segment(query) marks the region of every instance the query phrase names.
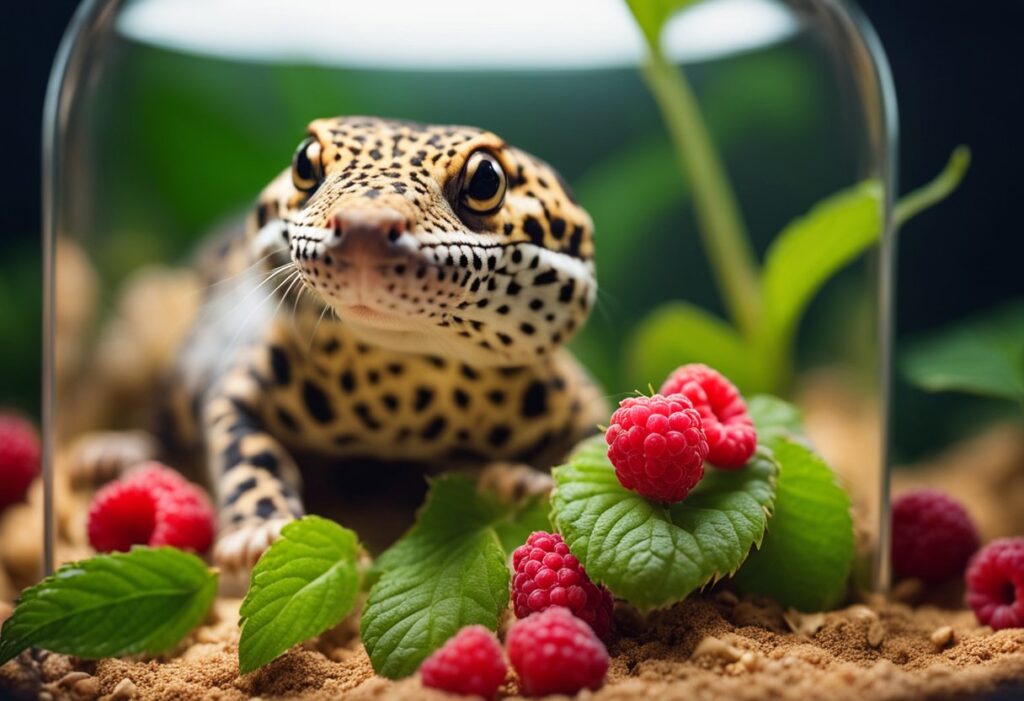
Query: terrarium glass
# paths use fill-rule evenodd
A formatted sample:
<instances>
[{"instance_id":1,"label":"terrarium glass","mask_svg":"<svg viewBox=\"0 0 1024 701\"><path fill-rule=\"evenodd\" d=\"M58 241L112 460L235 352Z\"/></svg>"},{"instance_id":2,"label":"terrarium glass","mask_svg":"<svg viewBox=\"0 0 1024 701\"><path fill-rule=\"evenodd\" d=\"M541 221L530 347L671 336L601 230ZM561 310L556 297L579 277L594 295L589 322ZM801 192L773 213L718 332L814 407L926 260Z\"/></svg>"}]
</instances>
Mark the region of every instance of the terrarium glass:
<instances>
[{"instance_id":1,"label":"terrarium glass","mask_svg":"<svg viewBox=\"0 0 1024 701\"><path fill-rule=\"evenodd\" d=\"M82 4L60 50L48 96L44 129L45 275L44 441L47 496L46 562L62 559L52 513L55 457L85 431L140 429L143 409L118 395L136 379L119 360L118 323L146 318L145 309L118 309L123 288L145 270L183 266L199 241L245 212L263 186L287 166L311 119L338 115L369 115L483 127L550 163L560 172L594 220L599 292L597 307L571 347L614 400L659 381L676 364L697 359L673 351L672 313L683 303L726 321L734 311L719 289L722 265L709 263L692 181L682 168L664 115L644 79L644 39L623 0L524 1L486 6L465 1L345 3L328 0L88 0ZM886 584L885 514L892 293L895 103L882 50L856 8L839 0L709 0L683 10L665 26L662 43L669 62L683 67L759 260L783 227L827 196L868 180L880 189L879 206L868 212L881 239L817 291L790 344L779 342L766 370L739 361L736 380L745 392L768 391L799 400L805 381L824 371L871 409L854 455L809 422L810 437L855 491L856 505L874 525L875 586ZM122 385L95 395L97 377ZM168 339L154 354L174 352Z\"/></svg>"}]
</instances>

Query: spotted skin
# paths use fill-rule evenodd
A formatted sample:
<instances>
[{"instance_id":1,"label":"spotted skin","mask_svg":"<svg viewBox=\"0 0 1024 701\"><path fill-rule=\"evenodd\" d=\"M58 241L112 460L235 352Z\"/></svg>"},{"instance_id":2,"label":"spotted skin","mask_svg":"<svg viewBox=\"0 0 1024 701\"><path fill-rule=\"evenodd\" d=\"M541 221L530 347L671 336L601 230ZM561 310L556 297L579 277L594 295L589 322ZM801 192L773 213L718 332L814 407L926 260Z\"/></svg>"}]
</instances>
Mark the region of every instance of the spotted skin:
<instances>
[{"instance_id":1,"label":"spotted skin","mask_svg":"<svg viewBox=\"0 0 1024 701\"><path fill-rule=\"evenodd\" d=\"M285 523L303 513L299 472L291 454L312 453L343 461L354 458L484 466L495 461L523 462L544 468L554 462L607 415L601 393L563 346L585 322L596 294L590 220L551 167L482 130L358 117L315 120L296 162L264 190L245 234L215 244L198 266L212 292L183 350L177 373L187 397L176 402L195 416L217 498L222 528L214 558L227 569L249 567ZM504 175L504 197L494 211L478 212L472 195L488 188L471 179L483 157ZM533 478L504 480L490 477L521 492Z\"/></svg>"}]
</instances>

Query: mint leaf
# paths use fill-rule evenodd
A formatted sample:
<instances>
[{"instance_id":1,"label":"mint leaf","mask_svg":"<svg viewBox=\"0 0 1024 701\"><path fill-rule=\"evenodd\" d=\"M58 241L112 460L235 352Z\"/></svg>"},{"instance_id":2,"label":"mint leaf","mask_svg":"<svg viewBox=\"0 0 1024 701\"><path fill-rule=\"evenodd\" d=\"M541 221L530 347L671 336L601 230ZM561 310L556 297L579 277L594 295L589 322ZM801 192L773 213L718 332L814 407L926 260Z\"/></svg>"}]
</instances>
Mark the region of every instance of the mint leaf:
<instances>
[{"instance_id":1,"label":"mint leaf","mask_svg":"<svg viewBox=\"0 0 1024 701\"><path fill-rule=\"evenodd\" d=\"M715 579L733 573L742 564L752 546L760 545L775 495L776 466L767 451L759 451L744 470L726 471L710 469L685 501L667 508L621 487L606 454L603 437L598 436L581 443L568 462L554 471L556 488L552 497L553 519L574 555L583 563L590 577L605 584L613 593L642 608L663 606L685 598L689 593Z\"/></svg>"},{"instance_id":2,"label":"mint leaf","mask_svg":"<svg viewBox=\"0 0 1024 701\"><path fill-rule=\"evenodd\" d=\"M295 644L316 636L342 620L354 604L359 584L357 568L358 542L355 533L331 521L315 516L307 516L284 526L279 539L263 555L252 572L250 588L241 607L241 635L239 645L239 666L243 675L268 663Z\"/></svg>"},{"instance_id":3,"label":"mint leaf","mask_svg":"<svg viewBox=\"0 0 1024 701\"><path fill-rule=\"evenodd\" d=\"M378 559L375 568L380 577L370 590L361 621L362 640L376 672L391 679L412 674L426 656L439 647L461 627L471 624L482 624L494 631L508 600L509 576L507 547L522 542L531 528L544 528L543 505L534 501L522 511L499 503L492 495L479 493L469 477L450 475L435 480L414 526Z\"/></svg>"},{"instance_id":4,"label":"mint leaf","mask_svg":"<svg viewBox=\"0 0 1024 701\"><path fill-rule=\"evenodd\" d=\"M929 391L958 391L978 395L1024 402L1024 300L1018 300L957 324L948 329L916 342L903 354L901 365L903 372L910 381Z\"/></svg>"},{"instance_id":5,"label":"mint leaf","mask_svg":"<svg viewBox=\"0 0 1024 701\"><path fill-rule=\"evenodd\" d=\"M89 658L110 657L141 652L155 653L170 649L204 618L217 591L217 576L197 556L167 547L155 549L135 546L130 552L96 556L79 562L63 565L57 572L22 592L15 611L0 630L0 665L11 659L28 647L37 646L55 652Z\"/></svg>"},{"instance_id":6,"label":"mint leaf","mask_svg":"<svg viewBox=\"0 0 1024 701\"><path fill-rule=\"evenodd\" d=\"M744 392L756 390L761 384L757 369L743 340L730 325L702 309L683 302L670 302L656 308L644 318L632 333L627 343L627 360L630 378L643 389L655 378L665 377L680 364L702 362L713 366L729 378Z\"/></svg>"},{"instance_id":7,"label":"mint leaf","mask_svg":"<svg viewBox=\"0 0 1024 701\"><path fill-rule=\"evenodd\" d=\"M833 607L843 598L854 557L854 538L849 497L836 481L835 476L819 455L790 438L779 437L768 441L780 469L774 513L760 550L753 552L733 580L741 590L771 596L783 605L805 611L816 611Z\"/></svg>"},{"instance_id":8,"label":"mint leaf","mask_svg":"<svg viewBox=\"0 0 1024 701\"><path fill-rule=\"evenodd\" d=\"M755 425L759 443L769 445L774 440L781 437L799 437L803 435L803 422L801 413L795 406L774 396L764 394L751 397L747 402L748 412Z\"/></svg>"}]
</instances>

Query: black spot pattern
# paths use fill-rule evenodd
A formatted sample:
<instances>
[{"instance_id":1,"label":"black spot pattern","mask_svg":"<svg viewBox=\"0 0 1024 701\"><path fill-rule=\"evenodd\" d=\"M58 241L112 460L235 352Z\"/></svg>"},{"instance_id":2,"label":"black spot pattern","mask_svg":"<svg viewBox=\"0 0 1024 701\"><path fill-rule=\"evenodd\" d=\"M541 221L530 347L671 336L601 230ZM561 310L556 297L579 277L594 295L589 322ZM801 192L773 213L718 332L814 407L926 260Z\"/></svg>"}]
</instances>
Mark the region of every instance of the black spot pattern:
<instances>
[{"instance_id":1,"label":"black spot pattern","mask_svg":"<svg viewBox=\"0 0 1024 701\"><path fill-rule=\"evenodd\" d=\"M531 383L524 392L521 412L524 418L534 418L543 415L547 410L547 389L544 383L538 380Z\"/></svg>"},{"instance_id":2,"label":"black spot pattern","mask_svg":"<svg viewBox=\"0 0 1024 701\"><path fill-rule=\"evenodd\" d=\"M523 226L525 232L529 237L532 244L539 246L543 245L544 239L544 234L543 229L538 221L533 217L528 216L525 220Z\"/></svg>"},{"instance_id":3,"label":"black spot pattern","mask_svg":"<svg viewBox=\"0 0 1024 701\"><path fill-rule=\"evenodd\" d=\"M289 360L284 350L277 346L270 346L270 359L271 367L275 383L280 386L288 385L291 380L291 369Z\"/></svg>"},{"instance_id":4,"label":"black spot pattern","mask_svg":"<svg viewBox=\"0 0 1024 701\"><path fill-rule=\"evenodd\" d=\"M417 412L421 412L429 406L434 397L434 390L428 387L422 387L417 388L414 403L414 407Z\"/></svg>"},{"instance_id":5,"label":"black spot pattern","mask_svg":"<svg viewBox=\"0 0 1024 701\"><path fill-rule=\"evenodd\" d=\"M296 419L288 410L281 407L278 407L275 412L278 420L285 428L293 432L298 432L298 425Z\"/></svg>"},{"instance_id":6,"label":"black spot pattern","mask_svg":"<svg viewBox=\"0 0 1024 701\"><path fill-rule=\"evenodd\" d=\"M277 510L272 499L268 497L263 497L257 501L255 511L256 515L263 519L267 519L274 514Z\"/></svg>"},{"instance_id":7,"label":"black spot pattern","mask_svg":"<svg viewBox=\"0 0 1024 701\"><path fill-rule=\"evenodd\" d=\"M263 469L274 474L278 473L279 463L278 457L268 451L263 451L248 458L247 462L252 465Z\"/></svg>"},{"instance_id":8,"label":"black spot pattern","mask_svg":"<svg viewBox=\"0 0 1024 701\"><path fill-rule=\"evenodd\" d=\"M380 430L381 424L373 415L368 406L364 403L358 403L353 408L357 416L367 429L374 431Z\"/></svg>"},{"instance_id":9,"label":"black spot pattern","mask_svg":"<svg viewBox=\"0 0 1024 701\"><path fill-rule=\"evenodd\" d=\"M425 440L435 440L443 431L447 424L446 419L442 416L436 416L425 426L421 433L421 437Z\"/></svg>"},{"instance_id":10,"label":"black spot pattern","mask_svg":"<svg viewBox=\"0 0 1024 701\"><path fill-rule=\"evenodd\" d=\"M307 411L314 420L322 425L333 421L335 415L327 396L319 386L307 380L304 382L302 391L303 401Z\"/></svg>"},{"instance_id":11,"label":"black spot pattern","mask_svg":"<svg viewBox=\"0 0 1024 701\"><path fill-rule=\"evenodd\" d=\"M356 382L354 374L351 370L347 370L340 376L340 384L343 390L347 393L351 393L355 390Z\"/></svg>"},{"instance_id":12,"label":"black spot pattern","mask_svg":"<svg viewBox=\"0 0 1024 701\"><path fill-rule=\"evenodd\" d=\"M249 477L236 485L229 495L223 500L223 506L229 506L233 504L246 492L256 487L257 481L255 477Z\"/></svg>"},{"instance_id":13,"label":"black spot pattern","mask_svg":"<svg viewBox=\"0 0 1024 701\"><path fill-rule=\"evenodd\" d=\"M500 448L507 443L511 435L511 429L506 425L501 424L494 427L488 434L488 442L495 448Z\"/></svg>"}]
</instances>

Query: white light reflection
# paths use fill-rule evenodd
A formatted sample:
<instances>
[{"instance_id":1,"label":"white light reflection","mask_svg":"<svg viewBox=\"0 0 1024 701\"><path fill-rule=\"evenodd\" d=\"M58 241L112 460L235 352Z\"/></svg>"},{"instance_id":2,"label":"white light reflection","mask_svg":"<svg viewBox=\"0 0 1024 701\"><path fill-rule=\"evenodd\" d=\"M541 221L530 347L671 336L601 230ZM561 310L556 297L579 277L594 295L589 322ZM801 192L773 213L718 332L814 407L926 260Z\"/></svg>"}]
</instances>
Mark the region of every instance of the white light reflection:
<instances>
[{"instance_id":1,"label":"white light reflection","mask_svg":"<svg viewBox=\"0 0 1024 701\"><path fill-rule=\"evenodd\" d=\"M643 56L643 43L623 0L524 0L487 4L474 0L381 0L374 2L346 0L132 0L118 19L118 30L129 39L174 50L230 59L397 69L568 69L634 66ZM775 43L794 34L798 24L782 5L772 0L711 0L684 11L666 26L664 41L668 55L676 61L700 61Z\"/></svg>"}]
</instances>

